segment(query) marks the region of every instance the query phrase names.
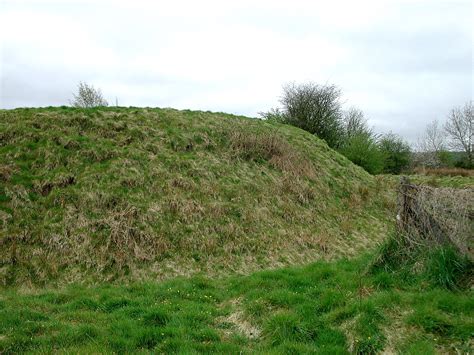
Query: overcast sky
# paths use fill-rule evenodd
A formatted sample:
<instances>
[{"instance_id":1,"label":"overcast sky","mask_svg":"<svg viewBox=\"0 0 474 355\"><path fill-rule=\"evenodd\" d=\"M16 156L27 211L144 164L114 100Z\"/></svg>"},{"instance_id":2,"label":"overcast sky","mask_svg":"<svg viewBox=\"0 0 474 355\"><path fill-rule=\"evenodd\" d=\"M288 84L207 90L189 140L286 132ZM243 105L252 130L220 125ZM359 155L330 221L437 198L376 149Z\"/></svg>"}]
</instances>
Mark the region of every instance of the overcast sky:
<instances>
[{"instance_id":1,"label":"overcast sky","mask_svg":"<svg viewBox=\"0 0 474 355\"><path fill-rule=\"evenodd\" d=\"M84 81L102 89L104 96L114 104L116 96L120 106L140 106L185 108L228 112L252 116L277 105L282 85L290 81L299 82L334 83L342 89L345 107L356 106L365 112L370 124L380 133L394 131L412 142L432 119L444 120L449 110L473 98L473 7L470 0L318 1L279 0L259 1L175 1L20 1L0 0L0 108L29 107L68 104L79 81Z\"/></svg>"}]
</instances>

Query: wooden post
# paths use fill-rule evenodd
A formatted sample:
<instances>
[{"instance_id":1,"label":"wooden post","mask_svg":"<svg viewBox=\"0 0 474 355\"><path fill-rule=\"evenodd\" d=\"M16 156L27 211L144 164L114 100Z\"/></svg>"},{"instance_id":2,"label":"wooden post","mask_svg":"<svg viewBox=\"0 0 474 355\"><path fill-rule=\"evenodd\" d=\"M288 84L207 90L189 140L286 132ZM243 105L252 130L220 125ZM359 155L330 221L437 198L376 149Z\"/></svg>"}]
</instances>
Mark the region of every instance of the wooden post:
<instances>
[{"instance_id":1,"label":"wooden post","mask_svg":"<svg viewBox=\"0 0 474 355\"><path fill-rule=\"evenodd\" d=\"M410 181L408 177L402 176L400 180L400 184L398 194L398 204L397 225L400 230L405 230L409 222L410 212L410 208L412 196L410 196Z\"/></svg>"}]
</instances>

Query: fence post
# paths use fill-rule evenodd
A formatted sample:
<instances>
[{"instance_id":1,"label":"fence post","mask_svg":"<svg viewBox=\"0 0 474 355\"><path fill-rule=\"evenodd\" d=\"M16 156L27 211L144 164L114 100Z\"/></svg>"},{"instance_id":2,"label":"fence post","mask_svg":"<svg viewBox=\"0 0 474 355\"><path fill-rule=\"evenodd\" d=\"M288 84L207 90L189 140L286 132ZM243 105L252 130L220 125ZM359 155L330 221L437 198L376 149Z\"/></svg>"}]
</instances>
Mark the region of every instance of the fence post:
<instances>
[{"instance_id":1,"label":"fence post","mask_svg":"<svg viewBox=\"0 0 474 355\"><path fill-rule=\"evenodd\" d=\"M408 222L409 214L409 198L411 197L408 193L410 182L409 178L405 176L401 176L398 194L398 208L397 221L397 225L400 230L404 230Z\"/></svg>"}]
</instances>

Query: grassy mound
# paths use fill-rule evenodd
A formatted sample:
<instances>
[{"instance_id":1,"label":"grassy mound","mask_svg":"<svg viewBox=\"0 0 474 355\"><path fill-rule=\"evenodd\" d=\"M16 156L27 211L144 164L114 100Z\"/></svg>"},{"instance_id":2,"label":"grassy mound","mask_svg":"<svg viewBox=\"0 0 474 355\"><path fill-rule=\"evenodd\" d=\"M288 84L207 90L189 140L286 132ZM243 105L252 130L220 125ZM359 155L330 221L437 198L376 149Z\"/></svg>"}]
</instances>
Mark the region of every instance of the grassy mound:
<instances>
[{"instance_id":1,"label":"grassy mound","mask_svg":"<svg viewBox=\"0 0 474 355\"><path fill-rule=\"evenodd\" d=\"M388 210L393 207L393 196L387 193L380 179L375 179L331 149L321 140L297 128L226 114L158 109L110 108L84 110L65 108L1 110L0 115L0 192L1 252L0 276L2 284L96 282L107 280L148 280L204 272L208 274L246 273L263 268L305 263L320 258L351 256L372 247L386 234Z\"/></svg>"}]
</instances>

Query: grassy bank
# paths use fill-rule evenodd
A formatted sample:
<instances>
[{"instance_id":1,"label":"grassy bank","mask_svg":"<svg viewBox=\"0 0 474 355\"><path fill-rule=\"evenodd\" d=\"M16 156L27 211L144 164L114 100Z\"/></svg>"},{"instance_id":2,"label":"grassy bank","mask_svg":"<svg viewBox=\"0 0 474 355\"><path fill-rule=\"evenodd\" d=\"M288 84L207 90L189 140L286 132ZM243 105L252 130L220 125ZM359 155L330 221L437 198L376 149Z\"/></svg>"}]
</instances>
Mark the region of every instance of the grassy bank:
<instances>
[{"instance_id":1,"label":"grassy bank","mask_svg":"<svg viewBox=\"0 0 474 355\"><path fill-rule=\"evenodd\" d=\"M153 280L203 272L209 275L224 275L306 263L313 260L352 256L374 247L386 233L386 221L393 217L394 196L377 180L333 150L315 136L297 128L228 114L166 109L105 108L84 110L64 108L0 110L0 214L2 245L0 253L0 282L5 285L30 283L35 285Z\"/></svg>"},{"instance_id":2,"label":"grassy bank","mask_svg":"<svg viewBox=\"0 0 474 355\"><path fill-rule=\"evenodd\" d=\"M76 353L139 352L195 353L199 352L216 353L342 353L374 353L382 350L415 354L446 353L467 353L472 350L472 337L474 333L474 299L472 290L466 289L466 284L442 284L433 275L450 275L456 278L449 266L458 261L453 255L442 250L427 256L427 267L417 273L412 266L394 266L387 260L374 262L371 256L333 262L317 262L305 267L297 267L261 272L248 276L230 277L214 281L204 277L181 278L161 283L138 283L125 286L104 285L95 287L70 286L61 290L48 289L32 290L12 289L2 293L0 305L0 351L4 353L29 352L72 352ZM472 271L472 265L465 264L456 270L465 276ZM441 265L449 271L442 272L432 265Z\"/></svg>"}]
</instances>

